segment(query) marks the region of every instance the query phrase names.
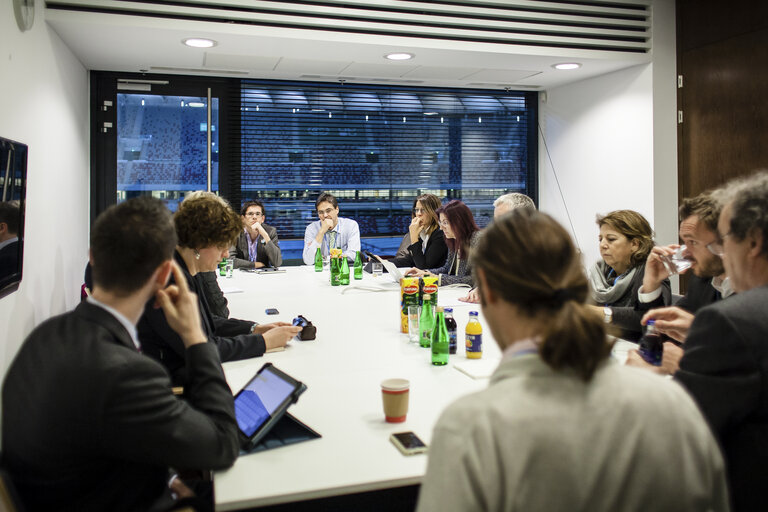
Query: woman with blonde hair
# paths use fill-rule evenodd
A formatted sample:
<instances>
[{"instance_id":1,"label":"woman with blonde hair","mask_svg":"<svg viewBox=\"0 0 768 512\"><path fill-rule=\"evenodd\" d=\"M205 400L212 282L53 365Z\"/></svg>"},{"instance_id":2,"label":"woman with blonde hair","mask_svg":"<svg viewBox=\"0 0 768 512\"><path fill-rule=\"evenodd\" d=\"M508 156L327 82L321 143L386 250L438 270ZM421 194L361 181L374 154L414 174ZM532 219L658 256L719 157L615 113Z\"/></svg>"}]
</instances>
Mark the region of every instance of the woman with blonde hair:
<instances>
[{"instance_id":1,"label":"woman with blonde hair","mask_svg":"<svg viewBox=\"0 0 768 512\"><path fill-rule=\"evenodd\" d=\"M640 213L630 210L618 210L596 218L600 230L598 239L601 258L588 272L591 289L591 297L596 304L593 308L603 319L605 323L613 325L617 328L622 338L634 341L638 340L642 335L641 319L644 312L641 308L638 293L642 285L645 271L645 262L654 245L653 232L647 220ZM667 278L662 284L662 299L665 306L671 304L671 287Z\"/></svg>"},{"instance_id":2,"label":"woman with blonde hair","mask_svg":"<svg viewBox=\"0 0 768 512\"><path fill-rule=\"evenodd\" d=\"M574 510L596 512L662 510L700 510L727 511L729 506L722 456L708 426L691 397L678 385L654 374L612 363L604 323L587 307L588 283L576 250L565 229L544 213L518 209L491 223L470 255L485 320L503 356L486 389L458 399L443 412L435 427L431 441L427 471L420 490L417 512L532 511Z\"/></svg>"}]
</instances>

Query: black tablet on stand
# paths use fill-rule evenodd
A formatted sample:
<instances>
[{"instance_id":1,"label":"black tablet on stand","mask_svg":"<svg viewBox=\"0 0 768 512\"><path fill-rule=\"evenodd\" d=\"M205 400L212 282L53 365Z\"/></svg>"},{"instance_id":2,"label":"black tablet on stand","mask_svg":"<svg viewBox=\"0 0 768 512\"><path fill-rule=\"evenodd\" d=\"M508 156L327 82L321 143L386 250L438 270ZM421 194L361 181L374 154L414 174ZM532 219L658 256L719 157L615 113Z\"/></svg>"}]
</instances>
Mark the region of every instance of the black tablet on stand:
<instances>
[{"instance_id":1,"label":"black tablet on stand","mask_svg":"<svg viewBox=\"0 0 768 512\"><path fill-rule=\"evenodd\" d=\"M256 374L234 397L235 413L240 435L241 447L246 453L264 450L320 437L318 433L311 429L289 414L287 410L306 389L305 385L276 368L270 363L266 363Z\"/></svg>"}]
</instances>

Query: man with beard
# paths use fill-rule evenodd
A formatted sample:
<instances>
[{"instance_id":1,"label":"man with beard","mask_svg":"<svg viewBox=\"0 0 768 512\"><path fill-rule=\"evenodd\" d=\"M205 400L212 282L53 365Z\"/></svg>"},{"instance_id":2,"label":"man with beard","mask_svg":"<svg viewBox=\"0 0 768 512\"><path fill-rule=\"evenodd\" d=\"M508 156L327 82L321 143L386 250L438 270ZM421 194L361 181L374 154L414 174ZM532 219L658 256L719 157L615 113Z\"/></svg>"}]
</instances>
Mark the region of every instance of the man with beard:
<instances>
[{"instance_id":1,"label":"man with beard","mask_svg":"<svg viewBox=\"0 0 768 512\"><path fill-rule=\"evenodd\" d=\"M732 294L721 258L713 253L707 246L717 241L717 224L721 207L708 192L692 198L685 199L679 209L680 222L679 235L685 246L682 256L691 262L688 291L675 306L653 310L656 329L674 339L680 341L684 339L697 311L702 308ZM669 274L663 263L663 259L671 257L679 247L677 244L664 247L654 247L647 259L643 285L638 291L640 303L645 305L645 309L652 309L662 305L661 294L661 284ZM682 356L682 349L674 343L666 342L664 346L663 364L655 369L661 373L674 373ZM635 366L650 366L635 351L631 351L628 357L628 364Z\"/></svg>"}]
</instances>

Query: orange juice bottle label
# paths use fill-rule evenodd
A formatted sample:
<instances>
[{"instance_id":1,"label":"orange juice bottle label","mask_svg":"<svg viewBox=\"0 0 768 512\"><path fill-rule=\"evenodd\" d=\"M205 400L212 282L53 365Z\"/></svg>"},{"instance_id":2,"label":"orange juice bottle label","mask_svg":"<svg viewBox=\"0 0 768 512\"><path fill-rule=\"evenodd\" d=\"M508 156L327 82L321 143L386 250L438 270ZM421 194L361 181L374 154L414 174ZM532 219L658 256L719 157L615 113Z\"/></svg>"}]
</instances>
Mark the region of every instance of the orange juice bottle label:
<instances>
[{"instance_id":1,"label":"orange juice bottle label","mask_svg":"<svg viewBox=\"0 0 768 512\"><path fill-rule=\"evenodd\" d=\"M472 334L466 333L466 358L481 358L482 354L482 334Z\"/></svg>"}]
</instances>

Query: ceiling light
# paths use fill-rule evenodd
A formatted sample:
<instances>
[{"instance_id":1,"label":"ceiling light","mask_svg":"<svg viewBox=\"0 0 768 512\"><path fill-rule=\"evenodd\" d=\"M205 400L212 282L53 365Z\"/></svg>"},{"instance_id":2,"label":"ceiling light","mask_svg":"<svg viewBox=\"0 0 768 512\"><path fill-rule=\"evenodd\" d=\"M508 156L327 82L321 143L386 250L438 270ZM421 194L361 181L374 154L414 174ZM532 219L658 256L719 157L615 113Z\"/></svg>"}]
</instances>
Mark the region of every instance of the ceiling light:
<instances>
[{"instance_id":1,"label":"ceiling light","mask_svg":"<svg viewBox=\"0 0 768 512\"><path fill-rule=\"evenodd\" d=\"M200 108L205 107L205 104L202 102L189 102L188 101L187 106L195 108Z\"/></svg>"},{"instance_id":2,"label":"ceiling light","mask_svg":"<svg viewBox=\"0 0 768 512\"><path fill-rule=\"evenodd\" d=\"M409 60L414 58L414 54L401 52L396 52L394 53L390 53L383 56L387 59L392 60Z\"/></svg>"},{"instance_id":3,"label":"ceiling light","mask_svg":"<svg viewBox=\"0 0 768 512\"><path fill-rule=\"evenodd\" d=\"M425 112L422 114L429 116L433 116L438 114L438 112Z\"/></svg>"},{"instance_id":4,"label":"ceiling light","mask_svg":"<svg viewBox=\"0 0 768 512\"><path fill-rule=\"evenodd\" d=\"M582 65L579 63L560 63L552 65L553 68L559 70L571 70L580 68Z\"/></svg>"},{"instance_id":5,"label":"ceiling light","mask_svg":"<svg viewBox=\"0 0 768 512\"><path fill-rule=\"evenodd\" d=\"M198 48L210 48L217 45L216 41L210 39L200 38L189 38L182 41L182 43L188 46Z\"/></svg>"}]
</instances>

